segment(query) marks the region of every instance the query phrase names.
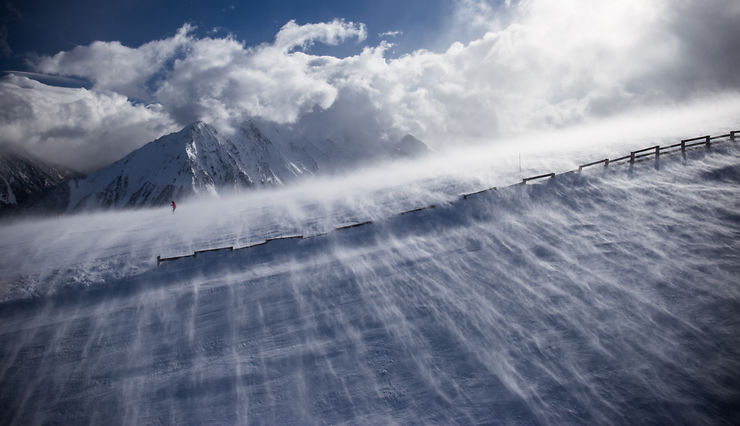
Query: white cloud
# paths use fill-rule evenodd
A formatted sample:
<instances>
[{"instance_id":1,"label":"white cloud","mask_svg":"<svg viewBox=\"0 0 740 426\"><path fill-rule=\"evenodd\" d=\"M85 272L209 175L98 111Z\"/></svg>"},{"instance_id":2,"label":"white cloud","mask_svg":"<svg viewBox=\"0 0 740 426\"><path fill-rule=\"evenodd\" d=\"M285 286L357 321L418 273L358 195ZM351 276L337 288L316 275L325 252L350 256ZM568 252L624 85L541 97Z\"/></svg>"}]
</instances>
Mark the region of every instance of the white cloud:
<instances>
[{"instance_id":1,"label":"white cloud","mask_svg":"<svg viewBox=\"0 0 740 426\"><path fill-rule=\"evenodd\" d=\"M124 96L114 93L101 93L81 88L68 88L48 86L29 78L10 74L0 81L0 143L22 143L25 149L50 162L65 165L81 171L89 171L114 161L134 149L166 132L174 131L177 127L159 105L134 105Z\"/></svg>"},{"instance_id":2,"label":"white cloud","mask_svg":"<svg viewBox=\"0 0 740 426\"><path fill-rule=\"evenodd\" d=\"M136 48L127 47L116 41L110 42L96 41L87 46L78 46L69 51L60 52L53 56L43 56L31 61L35 71L58 75L84 77L92 81L96 90L111 90L132 98L147 99L149 95L146 86L147 81L163 69L168 61L172 60L181 48L193 41L190 34L194 28L186 23L173 37L150 42Z\"/></svg>"},{"instance_id":3,"label":"white cloud","mask_svg":"<svg viewBox=\"0 0 740 426\"><path fill-rule=\"evenodd\" d=\"M395 30L393 31L389 31L378 33L378 37L380 38L391 37L395 37L399 36L403 34L403 32L399 30Z\"/></svg>"},{"instance_id":4,"label":"white cloud","mask_svg":"<svg viewBox=\"0 0 740 426\"><path fill-rule=\"evenodd\" d=\"M318 137L322 134L350 144L353 138L394 137L408 131L427 141L439 143L575 124L645 106L669 104L708 94L735 93L740 89L740 55L734 45L740 34L740 8L730 0L718 0L709 4L696 0L609 1L603 0L525 0L509 5L483 0L459 0L447 35L471 42L456 42L438 51L419 50L398 58L386 58L389 43L365 47L360 54L342 58L312 54L309 48L315 42L333 45L351 40L364 41L368 33L364 25L340 20L323 23L300 25L291 20L280 29L273 42L249 47L232 37L196 37L187 24L172 37L131 48L115 42L97 42L36 60L36 71L88 78L95 84L84 96L92 110L114 102L123 116L135 116L149 124L162 119L163 129L201 119L227 130L249 117L285 124ZM26 92L37 90L51 103L49 114L57 114L66 101L49 96L48 88L25 88ZM42 121L32 139L43 145L48 125ZM125 98L144 99L157 107L133 104ZM93 121L83 127L91 134L98 132ZM3 94L18 92L2 85ZM33 134L33 125L27 124L24 131ZM16 108L5 101L3 108ZM722 23L715 31L711 25Z\"/></svg>"},{"instance_id":5,"label":"white cloud","mask_svg":"<svg viewBox=\"0 0 740 426\"><path fill-rule=\"evenodd\" d=\"M420 51L390 61L372 50L341 62L343 82L354 87L366 87L368 96L382 114L392 114L393 123L402 131L410 131L427 140L445 141L569 125L643 106L671 103L710 93L705 90L737 92L740 87L739 74L726 72L726 79L717 78L718 70L738 69L738 53L724 32L735 33L740 15L722 1L712 7L700 2L683 1L685 12L677 15L672 2L627 0L619 2L566 0L558 2L531 0L518 3L506 24L490 14L495 12L486 2L462 1L464 15L476 10L477 18L470 20L477 26L490 28L483 36L467 44L455 43L443 53ZM703 50L689 51L697 39L684 25L675 28L674 22L686 20L699 29L710 29L718 14L724 15L722 31L712 32L714 51L708 54ZM712 9L715 13L696 13L697 8Z\"/></svg>"},{"instance_id":6,"label":"white cloud","mask_svg":"<svg viewBox=\"0 0 740 426\"><path fill-rule=\"evenodd\" d=\"M263 118L280 123L295 122L299 116L317 106L328 109L336 97L337 89L328 83L322 66L316 66L315 57L301 52L288 52L293 48L308 43L307 32L297 32L289 22L285 27L288 33L297 34L297 39L290 43L281 29L277 38L280 43L249 48L230 38L213 39L205 38L193 41L188 47L187 56L174 62L173 67L155 93L156 99L163 103L178 121L185 123L198 119L203 119L225 128L251 117ZM332 38L324 32L315 36ZM331 62L335 58L325 58Z\"/></svg>"},{"instance_id":7,"label":"white cloud","mask_svg":"<svg viewBox=\"0 0 740 426\"><path fill-rule=\"evenodd\" d=\"M281 28L277 35L273 46L283 53L287 52L295 48L305 48L317 41L330 45L336 45L344 41L349 38L357 38L359 42L365 40L368 35L364 23L356 24L352 22L346 22L342 20L335 20L328 23L323 23L299 25L293 20L291 20Z\"/></svg>"},{"instance_id":8,"label":"white cloud","mask_svg":"<svg viewBox=\"0 0 740 426\"><path fill-rule=\"evenodd\" d=\"M97 42L49 57L41 57L33 64L39 72L86 77L92 80L96 91L109 90L132 98L160 102L181 125L201 118L223 128L251 116L264 118L281 123L292 122L315 106L328 108L336 97L337 89L328 83L320 68L315 66L315 57L296 50L305 49L315 42L335 45L353 37L362 42L367 36L364 24L335 20L327 23L299 25L292 21L284 25L277 34L274 43L248 48L230 36L219 38L195 38L191 35L193 28L186 24L173 37L148 43L136 48L126 47L117 42Z\"/></svg>"}]
</instances>

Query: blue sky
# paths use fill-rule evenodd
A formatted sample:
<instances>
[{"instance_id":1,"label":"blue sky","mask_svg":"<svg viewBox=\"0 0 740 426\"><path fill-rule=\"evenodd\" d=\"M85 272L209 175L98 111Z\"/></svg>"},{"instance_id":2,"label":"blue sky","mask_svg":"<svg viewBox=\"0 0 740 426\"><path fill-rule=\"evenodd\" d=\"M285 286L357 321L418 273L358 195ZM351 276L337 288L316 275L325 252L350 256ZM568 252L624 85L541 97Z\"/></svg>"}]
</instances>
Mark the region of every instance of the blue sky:
<instances>
[{"instance_id":1,"label":"blue sky","mask_svg":"<svg viewBox=\"0 0 740 426\"><path fill-rule=\"evenodd\" d=\"M291 19L300 24L331 21L336 18L365 23L368 29L368 39L361 44L345 44L331 48L318 44L313 47L318 52L343 56L357 52L362 45L377 44L379 32L402 31L400 35L394 38L396 55L420 48L437 48L444 42L439 39L440 31L452 13L455 2L450 0L334 0L210 1L175 0L155 1L140 0L112 1L78 0L69 1L27 0L4 2L2 24L7 30L7 45L11 51L2 55L2 70L21 70L25 69L24 56L31 53L46 55L66 50L98 40L109 41L117 40L128 46L137 46L147 42L169 36L185 23L195 25L199 34L231 34L249 46L273 40L278 30Z\"/></svg>"}]
</instances>

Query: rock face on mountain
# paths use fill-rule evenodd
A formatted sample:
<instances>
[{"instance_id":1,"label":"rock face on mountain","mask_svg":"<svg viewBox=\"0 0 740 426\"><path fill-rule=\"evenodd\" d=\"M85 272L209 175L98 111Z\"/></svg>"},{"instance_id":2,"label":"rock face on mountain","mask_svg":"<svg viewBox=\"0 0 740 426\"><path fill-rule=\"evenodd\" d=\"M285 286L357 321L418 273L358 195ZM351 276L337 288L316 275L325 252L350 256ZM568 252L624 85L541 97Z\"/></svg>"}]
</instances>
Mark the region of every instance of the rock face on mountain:
<instances>
[{"instance_id":1,"label":"rock face on mountain","mask_svg":"<svg viewBox=\"0 0 740 426\"><path fill-rule=\"evenodd\" d=\"M178 200L199 194L215 194L244 188L282 185L304 175L340 171L358 163L421 155L429 151L422 142L408 135L397 143L338 144L328 139L318 142L303 140L274 127L269 128L266 135L253 121L246 122L231 135L223 135L210 125L198 121L175 133L164 136L147 144L118 161L84 178L73 180L59 185L40 202L33 206L34 210L75 211L93 208L117 208L167 205L171 200Z\"/></svg>"},{"instance_id":2,"label":"rock face on mountain","mask_svg":"<svg viewBox=\"0 0 740 426\"><path fill-rule=\"evenodd\" d=\"M79 176L79 174L63 167L50 165L15 147L0 146L0 210L13 207L48 190L66 179Z\"/></svg>"},{"instance_id":3,"label":"rock face on mountain","mask_svg":"<svg viewBox=\"0 0 740 426\"><path fill-rule=\"evenodd\" d=\"M161 205L169 203L171 199L178 199L194 193L215 192L216 186L239 186L252 184L253 180L238 167L229 147L220 139L216 130L202 122L197 122L176 133L165 136L147 144L118 161L84 179L76 180L68 183L68 201L65 210L77 210L96 207L135 207L149 205Z\"/></svg>"},{"instance_id":4,"label":"rock face on mountain","mask_svg":"<svg viewBox=\"0 0 740 426\"><path fill-rule=\"evenodd\" d=\"M394 152L404 157L411 158L416 157L427 154L429 151L428 147L421 141L415 137L409 134L404 136L394 148Z\"/></svg>"}]
</instances>

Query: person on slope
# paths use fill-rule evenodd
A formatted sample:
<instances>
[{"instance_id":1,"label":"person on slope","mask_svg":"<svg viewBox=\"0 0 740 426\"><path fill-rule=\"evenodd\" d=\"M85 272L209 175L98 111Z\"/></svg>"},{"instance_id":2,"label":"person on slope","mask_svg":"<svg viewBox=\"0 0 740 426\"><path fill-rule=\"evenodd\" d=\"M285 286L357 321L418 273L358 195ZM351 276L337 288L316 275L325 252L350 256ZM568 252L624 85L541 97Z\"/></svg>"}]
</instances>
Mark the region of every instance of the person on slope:
<instances>
[{"instance_id":1,"label":"person on slope","mask_svg":"<svg viewBox=\"0 0 740 426\"><path fill-rule=\"evenodd\" d=\"M176 205L175 201L173 201L175 200L171 201L172 213L173 214L175 213Z\"/></svg>"}]
</instances>

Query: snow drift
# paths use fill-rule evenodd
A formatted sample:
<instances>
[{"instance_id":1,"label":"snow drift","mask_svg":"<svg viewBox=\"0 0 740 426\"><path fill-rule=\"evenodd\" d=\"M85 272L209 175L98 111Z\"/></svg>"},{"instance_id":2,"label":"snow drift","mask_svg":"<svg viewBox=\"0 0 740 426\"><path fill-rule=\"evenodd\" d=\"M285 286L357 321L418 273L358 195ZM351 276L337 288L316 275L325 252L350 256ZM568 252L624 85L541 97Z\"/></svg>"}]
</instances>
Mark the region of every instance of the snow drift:
<instances>
[{"instance_id":1,"label":"snow drift","mask_svg":"<svg viewBox=\"0 0 740 426\"><path fill-rule=\"evenodd\" d=\"M3 227L5 251L10 244L19 252L1 264L7 285L17 289L0 307L0 399L2 424L99 422L195 424L212 423L589 423L737 423L739 419L740 334L735 317L740 307L740 216L740 149L728 145L623 167L589 171L541 183L488 192L457 201L403 185L407 204L439 200L438 207L400 216L384 213L382 196L372 195L375 207L326 199L303 211L284 200L280 216L263 193L265 216L237 213L219 219L207 205L194 205L199 222L161 210L87 215L31 224L23 222ZM282 240L244 251L208 253L155 267L154 256L166 247L174 254L253 238L357 221L371 217L375 223L306 240ZM188 229L189 240L173 234L173 227L155 222L155 213ZM46 236L47 246L29 230L65 229ZM91 229L101 238L90 247L82 243ZM452 182L459 191L474 180ZM294 193L295 205L309 203ZM26 263L38 262L35 276ZM207 216L215 220L196 227Z\"/></svg>"}]
</instances>

